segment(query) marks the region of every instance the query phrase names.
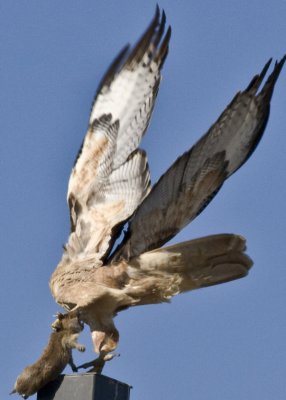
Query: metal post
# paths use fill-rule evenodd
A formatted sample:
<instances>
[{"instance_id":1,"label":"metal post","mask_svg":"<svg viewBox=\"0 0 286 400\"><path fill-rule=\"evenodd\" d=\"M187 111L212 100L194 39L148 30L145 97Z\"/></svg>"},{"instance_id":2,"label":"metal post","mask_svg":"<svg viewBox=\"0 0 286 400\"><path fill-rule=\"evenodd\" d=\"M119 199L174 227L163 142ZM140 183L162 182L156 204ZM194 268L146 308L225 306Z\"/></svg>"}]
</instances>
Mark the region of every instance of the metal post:
<instances>
[{"instance_id":1,"label":"metal post","mask_svg":"<svg viewBox=\"0 0 286 400\"><path fill-rule=\"evenodd\" d=\"M103 375L99 375L95 373L85 373L87 374L65 375L61 375L55 380L48 384L38 392L37 400L129 400L131 386Z\"/></svg>"}]
</instances>

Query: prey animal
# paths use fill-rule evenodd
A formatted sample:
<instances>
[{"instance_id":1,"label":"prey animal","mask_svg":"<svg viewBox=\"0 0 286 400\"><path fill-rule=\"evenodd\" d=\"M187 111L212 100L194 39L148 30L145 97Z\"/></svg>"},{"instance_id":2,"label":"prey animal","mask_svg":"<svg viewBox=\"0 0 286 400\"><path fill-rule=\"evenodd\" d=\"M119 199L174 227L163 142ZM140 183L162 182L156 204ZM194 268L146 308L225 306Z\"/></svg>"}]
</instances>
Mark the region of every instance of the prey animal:
<instances>
[{"instance_id":1,"label":"prey animal","mask_svg":"<svg viewBox=\"0 0 286 400\"><path fill-rule=\"evenodd\" d=\"M49 382L57 378L57 377L64 369L68 363L69 363L73 371L77 373L77 368L73 362L72 355L72 349L76 349L81 352L85 351L85 347L77 342L78 337L84 326L76 313L64 314L59 313L56 320L52 325L54 331L50 336L48 344L39 359L34 364L27 366L17 378L14 389L11 393L18 393L25 399L37 392Z\"/></svg>"},{"instance_id":2,"label":"prey animal","mask_svg":"<svg viewBox=\"0 0 286 400\"><path fill-rule=\"evenodd\" d=\"M100 355L95 366L111 358L110 353L118 346L119 334L113 320L117 313L129 307L166 302L173 296L180 293L219 284L246 276L253 262L246 254L246 240L239 235L230 233L207 236L166 247L162 247L184 227L200 214L222 187L225 181L246 162L257 146L266 128L270 110L270 104L275 85L285 61L285 56L277 63L262 85L272 60L267 63L259 74L255 75L245 90L238 92L219 118L194 146L177 159L152 188L146 153L139 146L142 138L148 127L161 81L161 70L168 53L171 30L170 26L165 32L166 16L157 8L153 20L135 47L130 50L128 45L123 49L112 64L100 84L92 108L87 132L70 176L67 198L70 210L71 231L62 258L52 276L50 282L51 291L57 303L67 310L80 310L82 320L89 325L95 350ZM115 241L128 223L128 227L119 246L114 248ZM163 143L162 152L166 152L167 144Z\"/></svg>"}]
</instances>

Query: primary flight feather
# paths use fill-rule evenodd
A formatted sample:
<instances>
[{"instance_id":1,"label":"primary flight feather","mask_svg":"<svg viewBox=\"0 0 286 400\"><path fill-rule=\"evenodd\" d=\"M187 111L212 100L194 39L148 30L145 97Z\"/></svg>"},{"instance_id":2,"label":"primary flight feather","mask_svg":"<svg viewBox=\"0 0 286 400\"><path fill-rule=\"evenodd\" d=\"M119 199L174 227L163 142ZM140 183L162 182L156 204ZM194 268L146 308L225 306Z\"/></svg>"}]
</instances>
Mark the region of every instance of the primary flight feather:
<instances>
[{"instance_id":1,"label":"primary flight feather","mask_svg":"<svg viewBox=\"0 0 286 400\"><path fill-rule=\"evenodd\" d=\"M51 278L50 287L55 300L68 311L80 311L81 319L90 326L95 351L99 353L99 358L94 364L95 369L105 361L118 344L119 334L112 319L121 310L131 306L164 302L179 293L244 277L252 266L252 261L245 253L245 239L236 234L224 234L208 236L167 247L161 247L202 211L220 189L226 179L244 163L255 149L266 127L274 87L285 61L285 56L276 65L261 89L261 85L270 65L270 60L244 91L238 93L205 135L189 150L176 161L151 189L147 154L138 147L150 121L161 79L161 70L167 55L171 31L170 27L165 31L166 17L158 8L150 25L133 50L126 46L119 54L100 83L92 108L87 132L71 173L67 197L70 210L71 232L61 260ZM128 227L121 244L113 251L113 245L128 220Z\"/></svg>"}]
</instances>

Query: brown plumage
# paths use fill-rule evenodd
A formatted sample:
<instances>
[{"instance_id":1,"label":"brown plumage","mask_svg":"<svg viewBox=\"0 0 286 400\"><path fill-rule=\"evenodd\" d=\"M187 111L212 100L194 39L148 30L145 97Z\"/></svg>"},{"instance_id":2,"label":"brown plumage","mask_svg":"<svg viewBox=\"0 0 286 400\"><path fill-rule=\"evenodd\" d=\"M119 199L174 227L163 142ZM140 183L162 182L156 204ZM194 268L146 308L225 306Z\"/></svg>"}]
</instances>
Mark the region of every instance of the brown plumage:
<instances>
[{"instance_id":1,"label":"brown plumage","mask_svg":"<svg viewBox=\"0 0 286 400\"><path fill-rule=\"evenodd\" d=\"M12 393L19 393L23 398L27 398L37 392L49 382L57 378L57 377L64 369L68 363L69 363L73 371L77 371L72 358L72 349L76 349L82 352L86 350L83 345L77 343L78 336L83 329L83 325L78 316L77 313L71 313L69 314L59 314L57 319L52 326L54 331L50 336L49 341L40 358L33 364L26 367L17 379Z\"/></svg>"},{"instance_id":2,"label":"brown plumage","mask_svg":"<svg viewBox=\"0 0 286 400\"><path fill-rule=\"evenodd\" d=\"M269 115L270 103L274 87L285 61L285 57L275 65L264 86L259 90L271 62L266 64L261 73L255 76L245 90L238 93L205 135L189 150L178 159L151 189L149 171L146 153L138 148L150 121L161 79L161 69L168 53L171 28L164 34L166 19L157 7L155 16L145 33L131 52L126 46L116 59L101 82L92 108L88 131L70 177L68 192L71 221L71 232L62 258L51 278L50 285L52 293L57 302L68 310L81 310L82 319L90 326L95 351L99 353L97 364L101 366L118 344L119 334L113 323L113 317L120 311L131 306L164 302L179 293L240 278L246 276L252 264L251 260L245 253L245 239L236 234L223 234L204 237L164 248L160 248L204 209L222 186L225 180L243 164L255 149L265 129ZM127 220L128 228L124 238L118 248L112 252L112 247Z\"/></svg>"}]
</instances>

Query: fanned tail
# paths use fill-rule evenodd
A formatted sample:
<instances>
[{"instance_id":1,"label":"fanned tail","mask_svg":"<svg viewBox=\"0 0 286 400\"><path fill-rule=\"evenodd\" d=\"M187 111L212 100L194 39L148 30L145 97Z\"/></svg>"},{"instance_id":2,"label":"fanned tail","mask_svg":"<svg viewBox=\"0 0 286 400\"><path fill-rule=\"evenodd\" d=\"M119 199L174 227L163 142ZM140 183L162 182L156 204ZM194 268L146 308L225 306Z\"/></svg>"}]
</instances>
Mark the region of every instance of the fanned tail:
<instances>
[{"instance_id":1,"label":"fanned tail","mask_svg":"<svg viewBox=\"0 0 286 400\"><path fill-rule=\"evenodd\" d=\"M167 300L178 293L219 284L241 278L246 276L252 265L252 261L245 253L246 248L245 239L241 236L233 234L218 234L180 243L175 245L147 252L138 257L130 260L130 274L134 280L132 286L136 288L136 282L141 281L140 283L144 282L144 288L146 296L140 304L145 304L150 301L149 294L152 293L152 302L158 302Z\"/></svg>"}]
</instances>

